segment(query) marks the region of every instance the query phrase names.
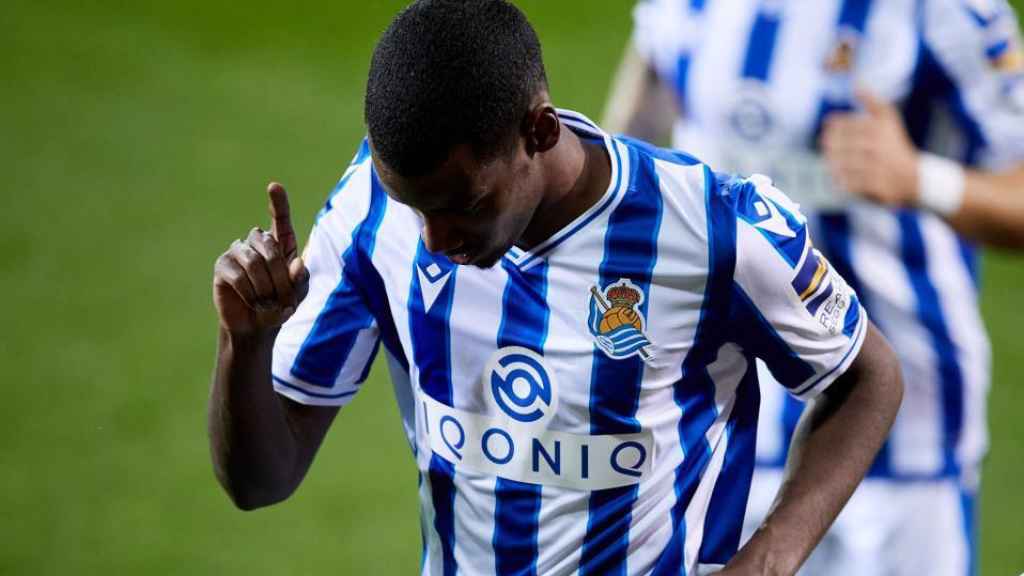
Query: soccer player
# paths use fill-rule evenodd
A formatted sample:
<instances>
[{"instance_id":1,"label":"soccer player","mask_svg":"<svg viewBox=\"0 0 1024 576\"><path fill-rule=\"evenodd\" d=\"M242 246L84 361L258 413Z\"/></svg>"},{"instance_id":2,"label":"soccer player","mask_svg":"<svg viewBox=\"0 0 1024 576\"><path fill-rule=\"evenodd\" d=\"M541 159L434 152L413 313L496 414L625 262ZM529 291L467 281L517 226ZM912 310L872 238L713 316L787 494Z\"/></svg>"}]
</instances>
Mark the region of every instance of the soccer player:
<instances>
[{"instance_id":1,"label":"soccer player","mask_svg":"<svg viewBox=\"0 0 1024 576\"><path fill-rule=\"evenodd\" d=\"M419 475L425 574L794 574L865 473L897 411L903 389L895 356L864 313L855 293L813 247L801 212L764 178L736 179L716 173L687 155L608 135L580 114L553 108L536 35L521 12L504 0L419 0L396 17L373 51L364 114L369 134L317 219L301 257L282 186L270 184L271 232L254 229L216 261L213 286L220 327L218 358L209 407L211 449L217 477L238 507L250 509L282 501L298 487L334 417L358 392L381 343ZM737 552L753 461L758 399L754 357L764 358L788 392L811 402L791 450L790 479L765 530Z\"/></svg>"},{"instance_id":2,"label":"soccer player","mask_svg":"<svg viewBox=\"0 0 1024 576\"><path fill-rule=\"evenodd\" d=\"M1003 1L934 0L912 1L829 0L818 2L649 0L636 6L634 39L622 66L606 126L655 139L672 127L673 141L723 171L766 174L803 207L820 249L852 286L901 359L907 394L891 435L859 490L807 565L808 574L969 574L974 546L974 504L981 461L986 449L985 405L989 379L989 347L978 309L974 241L1017 247L1024 245L1024 67L1015 16ZM802 408L769 385L763 389L762 416L758 439L759 467L751 497L751 522L754 528L767 514L781 478L787 448Z\"/></svg>"}]
</instances>

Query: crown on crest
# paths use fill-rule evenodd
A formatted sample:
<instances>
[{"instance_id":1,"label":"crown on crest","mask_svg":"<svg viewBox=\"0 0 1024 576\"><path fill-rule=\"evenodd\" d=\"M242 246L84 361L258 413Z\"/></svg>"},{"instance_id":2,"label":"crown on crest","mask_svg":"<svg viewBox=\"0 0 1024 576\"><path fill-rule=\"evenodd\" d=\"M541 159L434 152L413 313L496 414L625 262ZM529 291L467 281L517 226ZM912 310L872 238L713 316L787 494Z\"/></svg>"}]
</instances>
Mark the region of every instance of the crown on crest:
<instances>
[{"instance_id":1,"label":"crown on crest","mask_svg":"<svg viewBox=\"0 0 1024 576\"><path fill-rule=\"evenodd\" d=\"M634 289L621 284L608 289L607 296L613 306L632 306L636 304L640 301L640 293Z\"/></svg>"}]
</instances>

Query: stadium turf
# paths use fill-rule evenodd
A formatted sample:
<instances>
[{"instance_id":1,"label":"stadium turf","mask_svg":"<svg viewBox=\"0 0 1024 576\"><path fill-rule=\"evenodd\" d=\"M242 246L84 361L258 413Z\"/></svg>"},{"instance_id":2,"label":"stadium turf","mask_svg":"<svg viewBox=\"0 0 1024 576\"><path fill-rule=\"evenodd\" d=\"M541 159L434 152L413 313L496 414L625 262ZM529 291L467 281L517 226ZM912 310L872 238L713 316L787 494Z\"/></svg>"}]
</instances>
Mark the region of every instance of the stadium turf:
<instances>
[{"instance_id":1,"label":"stadium turf","mask_svg":"<svg viewBox=\"0 0 1024 576\"><path fill-rule=\"evenodd\" d=\"M0 574L411 574L418 569L421 551L416 499L416 477L382 366L378 365L362 394L340 415L302 489L286 504L253 513L235 512L216 484L207 459L205 405L214 347L215 323L209 288L213 260L234 239L265 220L264 184L274 178L289 186L297 226L306 231L318 206L346 165L361 135L361 99L372 42L402 2L211 3L192 0L159 3L6 1L0 61L7 82L0 98L0 163L4 189L0 194L0 283L4 288L6 336L0 339L4 392L0 416ZM1017 363L1024 355L1017 328L1024 324L1024 309L1017 300L1024 274L1019 257L991 254L985 261L984 308L994 342L995 378L991 400L993 449L986 467L982 529L983 574L1004 575L1024 571L1020 526L1024 504L1019 488L1024 439L1017 417L1024 405L1024 384ZM541 34L556 102L598 117L610 76L628 32L628 1L521 2Z\"/></svg>"}]
</instances>

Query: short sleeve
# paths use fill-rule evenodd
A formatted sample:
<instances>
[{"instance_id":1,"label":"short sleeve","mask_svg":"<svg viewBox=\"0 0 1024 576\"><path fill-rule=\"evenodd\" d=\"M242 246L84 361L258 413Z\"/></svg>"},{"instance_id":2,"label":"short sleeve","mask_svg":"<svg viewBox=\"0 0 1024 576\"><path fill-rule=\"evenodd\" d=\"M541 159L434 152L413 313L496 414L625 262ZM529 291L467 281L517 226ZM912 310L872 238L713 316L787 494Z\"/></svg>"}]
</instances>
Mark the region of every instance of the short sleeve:
<instances>
[{"instance_id":1,"label":"short sleeve","mask_svg":"<svg viewBox=\"0 0 1024 576\"><path fill-rule=\"evenodd\" d=\"M947 96L951 111L968 135L967 158L972 163L988 169L1007 169L1024 161L1024 59L1017 17L1012 7L1004 0L928 0L924 5L922 32L926 61L933 60L939 76L939 85L948 85L950 92Z\"/></svg>"},{"instance_id":2,"label":"short sleeve","mask_svg":"<svg viewBox=\"0 0 1024 576\"><path fill-rule=\"evenodd\" d=\"M310 274L309 292L294 314L282 327L275 341L273 353L273 378L275 389L281 394L303 404L343 406L353 398L367 375L380 341L378 325L365 302L360 289L357 256L360 232L369 212L370 161L365 158L350 167L318 217L302 255Z\"/></svg>"},{"instance_id":3,"label":"short sleeve","mask_svg":"<svg viewBox=\"0 0 1024 576\"><path fill-rule=\"evenodd\" d=\"M868 323L866 313L852 289L813 245L806 222L797 205L772 185L768 177L756 175L746 179L733 179L727 183L736 211L736 250L731 330L734 338L747 353L763 360L777 381L800 400L814 397L825 389L851 365L863 343Z\"/></svg>"}]
</instances>

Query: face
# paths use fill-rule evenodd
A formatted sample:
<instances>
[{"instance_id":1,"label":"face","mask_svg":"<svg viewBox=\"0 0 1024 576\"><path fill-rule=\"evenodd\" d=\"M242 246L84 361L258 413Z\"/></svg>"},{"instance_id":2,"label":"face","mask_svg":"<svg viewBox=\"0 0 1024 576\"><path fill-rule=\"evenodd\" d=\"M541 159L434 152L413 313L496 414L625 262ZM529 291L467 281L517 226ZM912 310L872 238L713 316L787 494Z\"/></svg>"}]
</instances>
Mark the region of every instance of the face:
<instances>
[{"instance_id":1,"label":"face","mask_svg":"<svg viewBox=\"0 0 1024 576\"><path fill-rule=\"evenodd\" d=\"M488 268L494 265L521 236L533 217L542 198L542 188L539 176L531 158L520 144L508 153L486 162L480 162L467 144L456 148L447 161L431 174L415 178L405 178L397 175L375 157L374 162L380 179L388 193L395 200L416 210L424 221L421 233L426 248L433 253L442 253L455 263Z\"/></svg>"}]
</instances>

